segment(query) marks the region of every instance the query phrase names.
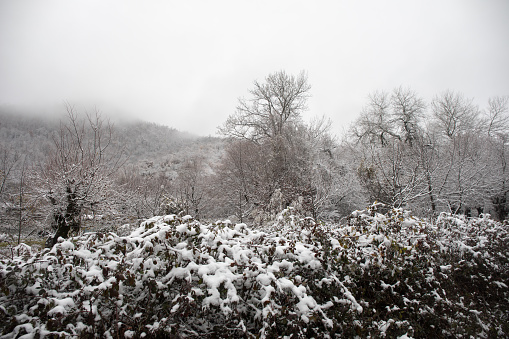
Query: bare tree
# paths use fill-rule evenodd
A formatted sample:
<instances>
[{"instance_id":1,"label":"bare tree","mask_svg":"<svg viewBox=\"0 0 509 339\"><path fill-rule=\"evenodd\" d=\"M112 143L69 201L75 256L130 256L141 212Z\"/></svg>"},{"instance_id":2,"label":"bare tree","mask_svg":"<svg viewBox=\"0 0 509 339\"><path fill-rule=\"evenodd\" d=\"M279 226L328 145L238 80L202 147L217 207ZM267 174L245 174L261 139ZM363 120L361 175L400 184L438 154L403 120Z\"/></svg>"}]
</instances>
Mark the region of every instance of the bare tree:
<instances>
[{"instance_id":1,"label":"bare tree","mask_svg":"<svg viewBox=\"0 0 509 339\"><path fill-rule=\"evenodd\" d=\"M423 174L424 180L422 183L424 185L428 200L429 208L421 208L420 211L425 213L428 212L431 217L435 216L438 210L437 184L437 177L442 164L440 161L440 146L433 133L426 131L419 136L419 138L416 143L416 147L413 148L414 154L420 162L420 166ZM425 206L428 204L424 203L420 206Z\"/></svg>"},{"instance_id":2,"label":"bare tree","mask_svg":"<svg viewBox=\"0 0 509 339\"><path fill-rule=\"evenodd\" d=\"M162 212L161 207L165 198L171 196L171 191L172 187L170 178L166 177L164 173L146 173L140 174L137 167L132 165L128 167L124 167L117 177L116 184L122 190L118 193L120 208L124 210L126 214L131 216L135 215L138 220L151 217L157 215Z\"/></svg>"},{"instance_id":3,"label":"bare tree","mask_svg":"<svg viewBox=\"0 0 509 339\"><path fill-rule=\"evenodd\" d=\"M449 164L443 167L444 172L440 179L441 183L438 191L440 200L446 204L452 213L465 213L465 211L474 207L483 206L487 195L487 179L490 175L491 169L491 165L489 162L489 146L487 150L486 139L471 131L454 136L453 139L443 145L444 151L442 155L443 161Z\"/></svg>"},{"instance_id":4,"label":"bare tree","mask_svg":"<svg viewBox=\"0 0 509 339\"><path fill-rule=\"evenodd\" d=\"M505 137L509 132L509 117L508 112L509 100L509 96L495 97L489 98L488 103L488 108L486 116L487 120L487 131L489 136L501 136Z\"/></svg>"},{"instance_id":5,"label":"bare tree","mask_svg":"<svg viewBox=\"0 0 509 339\"><path fill-rule=\"evenodd\" d=\"M256 145L244 140L238 140L229 143L226 147L223 159L216 169L216 176L214 186L210 195L216 195L215 200L222 200L221 204L227 208L227 213L233 214L238 218L240 222L245 222L253 208L257 200L254 193L255 189L254 180L256 180L255 171L253 161L255 157L254 152L256 152Z\"/></svg>"},{"instance_id":6,"label":"bare tree","mask_svg":"<svg viewBox=\"0 0 509 339\"><path fill-rule=\"evenodd\" d=\"M489 100L485 116L481 116L481 112L471 99L466 99L462 94L451 91L447 91L435 97L431 103L431 119L423 125L426 105L413 91L400 88L394 90L391 96L384 92L376 92L369 96L369 101L352 128L352 132L363 155L358 170L359 177L371 200L375 199L396 206L406 205L416 211L428 213L432 216L440 211L447 210L454 213L464 213L468 215L476 208L478 213L482 213L485 207L492 208L501 220L509 214L507 194L507 142L509 138L509 118L508 113L509 97L496 97Z\"/></svg>"},{"instance_id":7,"label":"bare tree","mask_svg":"<svg viewBox=\"0 0 509 339\"><path fill-rule=\"evenodd\" d=\"M0 145L0 198L5 190L9 180L11 178L13 169L14 169L20 158L20 154L12 147Z\"/></svg>"},{"instance_id":8,"label":"bare tree","mask_svg":"<svg viewBox=\"0 0 509 339\"><path fill-rule=\"evenodd\" d=\"M364 108L352 129L353 134L363 149L363 162L359 165L358 172L359 177L370 196L370 200L377 200L392 206L401 207L423 196L422 183L424 179L421 164L414 148L418 145L423 133L421 122L424 116L426 106L423 100L412 90L400 87L394 89L391 94L379 91L375 92L368 97L368 103Z\"/></svg>"},{"instance_id":9,"label":"bare tree","mask_svg":"<svg viewBox=\"0 0 509 339\"><path fill-rule=\"evenodd\" d=\"M391 140L394 139L407 142L411 145L418 136L420 126L420 122L424 115L424 111L426 106L423 99L419 98L415 92L410 89L406 89L400 87L394 89L390 96L387 92L377 91L368 96L368 103L363 109L359 117L353 126L352 131L353 135L360 141L378 144L384 146L390 144Z\"/></svg>"},{"instance_id":10,"label":"bare tree","mask_svg":"<svg viewBox=\"0 0 509 339\"><path fill-rule=\"evenodd\" d=\"M441 149L441 168L440 173L435 184L437 197L443 206L444 204L452 213L467 213L473 207L480 209L486 204L488 186L487 181L491 172L491 166L487 163L491 150L484 133L481 133L483 128L493 129L496 124L489 128L490 123L483 121L478 108L471 99L466 99L462 94L451 91L447 91L434 98L431 105L433 117L432 127L443 138L439 141ZM495 119L496 114L492 115L492 123Z\"/></svg>"},{"instance_id":11,"label":"bare tree","mask_svg":"<svg viewBox=\"0 0 509 339\"><path fill-rule=\"evenodd\" d=\"M184 205L184 212L189 215L192 211L194 217L199 218L200 206L204 193L204 167L205 165L201 156L196 155L184 161L182 167L178 170L177 187L178 193L180 200Z\"/></svg>"},{"instance_id":12,"label":"bare tree","mask_svg":"<svg viewBox=\"0 0 509 339\"><path fill-rule=\"evenodd\" d=\"M306 206L315 220L337 220L342 217L347 215L353 210L364 207L366 203L362 197L363 191L354 167L356 163L354 152L348 145L339 145L332 148L325 148L315 154L312 161L311 171L309 171L310 179L310 188L309 193L306 197L309 202L309 206Z\"/></svg>"},{"instance_id":13,"label":"bare tree","mask_svg":"<svg viewBox=\"0 0 509 339\"><path fill-rule=\"evenodd\" d=\"M495 97L489 99L488 104L488 109L486 113L486 117L487 133L490 138L489 142L492 152L492 160L495 166L492 167L493 175L491 179L490 198L497 216L500 220L504 220L509 213L508 200L507 195L509 192L508 184L507 183L509 179L507 143L509 139L509 96Z\"/></svg>"},{"instance_id":14,"label":"bare tree","mask_svg":"<svg viewBox=\"0 0 509 339\"><path fill-rule=\"evenodd\" d=\"M219 129L220 133L226 136L236 138L246 139L257 142L264 139L274 139L282 135L287 124L298 119L303 111L307 108L306 102L309 97L310 86L307 82L307 76L303 71L296 77L286 74L283 70L267 76L265 83L254 82L254 89L250 90L251 97L249 100L239 99L239 105L235 113L229 117L223 126Z\"/></svg>"},{"instance_id":15,"label":"bare tree","mask_svg":"<svg viewBox=\"0 0 509 339\"><path fill-rule=\"evenodd\" d=\"M466 99L462 94L451 91L447 91L433 98L431 105L434 119L438 130L445 136L449 138L452 138L459 133L462 133L468 130L474 130L479 128L481 122L479 118L479 111L478 107L474 105L472 99Z\"/></svg>"},{"instance_id":16,"label":"bare tree","mask_svg":"<svg viewBox=\"0 0 509 339\"><path fill-rule=\"evenodd\" d=\"M54 149L48 156L46 162L42 165L38 174L38 180L42 195L50 202L52 224L56 231L54 237L48 242L48 246L53 246L57 241L59 237L67 238L71 231L78 231L81 226L82 213L86 210L93 211L99 209L111 198L110 191L113 176L122 164L123 156L122 152L109 152L112 140L112 125L108 122L104 122L97 111L92 115L87 114L85 119L79 119L73 106L67 105L67 123L61 123L60 129L53 139Z\"/></svg>"},{"instance_id":17,"label":"bare tree","mask_svg":"<svg viewBox=\"0 0 509 339\"><path fill-rule=\"evenodd\" d=\"M420 198L426 194L423 185L425 177L421 167L420 159L415 156L415 147L398 140L392 140L391 143L383 147L378 145L363 146L363 162L359 167L358 172L360 179L370 196L371 201L375 200L395 207L406 207L415 200Z\"/></svg>"},{"instance_id":18,"label":"bare tree","mask_svg":"<svg viewBox=\"0 0 509 339\"><path fill-rule=\"evenodd\" d=\"M404 141L409 143L412 146L413 141L418 138L421 120L424 115L424 111L426 106L423 99L419 98L415 92L409 89L404 89L400 87L394 90L391 99L392 113L393 121L400 129L399 134L403 137Z\"/></svg>"},{"instance_id":19,"label":"bare tree","mask_svg":"<svg viewBox=\"0 0 509 339\"><path fill-rule=\"evenodd\" d=\"M366 141L370 143L378 143L383 146L387 144L390 138L400 139L400 136L396 132L392 120L390 109L391 105L388 93L378 91L368 95L368 105L364 107L352 128L353 135L360 141Z\"/></svg>"},{"instance_id":20,"label":"bare tree","mask_svg":"<svg viewBox=\"0 0 509 339\"><path fill-rule=\"evenodd\" d=\"M21 241L21 235L24 224L27 218L27 214L25 210L27 203L26 194L27 186L26 182L27 176L27 170L26 165L27 157L25 156L24 160L21 167L19 179L18 197L17 198L18 205L18 218L17 222L18 226L18 234L17 241L19 245Z\"/></svg>"},{"instance_id":21,"label":"bare tree","mask_svg":"<svg viewBox=\"0 0 509 339\"><path fill-rule=\"evenodd\" d=\"M269 209L271 198L276 191L280 194L286 205L306 190L303 179L299 172L302 168L298 163L305 163L308 156L301 133L303 126L301 119L301 113L305 110L310 88L306 75L303 71L297 77L286 74L283 70L269 75L264 83L254 82L254 88L250 92L251 96L249 100L239 99L239 105L234 114L229 117L223 126L219 128L220 133L234 140L245 140L257 146L257 151L250 150L250 156L261 155L262 161L258 163L259 173L252 175L253 189L249 195L256 196L257 208Z\"/></svg>"}]
</instances>

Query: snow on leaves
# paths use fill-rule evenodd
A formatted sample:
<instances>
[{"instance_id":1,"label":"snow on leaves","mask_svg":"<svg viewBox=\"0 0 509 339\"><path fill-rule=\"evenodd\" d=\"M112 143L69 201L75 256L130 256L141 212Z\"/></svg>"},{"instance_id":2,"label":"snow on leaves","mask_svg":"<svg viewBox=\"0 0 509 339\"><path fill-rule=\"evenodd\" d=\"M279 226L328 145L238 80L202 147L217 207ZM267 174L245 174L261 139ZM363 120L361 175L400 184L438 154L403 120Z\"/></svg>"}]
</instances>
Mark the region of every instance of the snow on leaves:
<instances>
[{"instance_id":1,"label":"snow on leaves","mask_svg":"<svg viewBox=\"0 0 509 339\"><path fill-rule=\"evenodd\" d=\"M507 242L509 236L507 226L488 219L463 219L443 214L435 224L419 220L402 210L394 209L384 214L378 212L379 204L365 210L353 212L346 225L326 225L293 215L291 210L284 211L276 224L264 231L251 229L245 224L233 225L227 221L204 225L190 217L166 216L149 219L127 237L111 233L90 233L68 240L61 239L52 249L33 254L26 246L11 260L0 260L0 329L4 338L14 338L25 334L75 336L100 333L104 336L133 338L172 335L195 337L218 335L229 337L349 337L354 336L395 337L400 336L415 337L472 335L482 337L507 335L509 284Z\"/></svg>"}]
</instances>

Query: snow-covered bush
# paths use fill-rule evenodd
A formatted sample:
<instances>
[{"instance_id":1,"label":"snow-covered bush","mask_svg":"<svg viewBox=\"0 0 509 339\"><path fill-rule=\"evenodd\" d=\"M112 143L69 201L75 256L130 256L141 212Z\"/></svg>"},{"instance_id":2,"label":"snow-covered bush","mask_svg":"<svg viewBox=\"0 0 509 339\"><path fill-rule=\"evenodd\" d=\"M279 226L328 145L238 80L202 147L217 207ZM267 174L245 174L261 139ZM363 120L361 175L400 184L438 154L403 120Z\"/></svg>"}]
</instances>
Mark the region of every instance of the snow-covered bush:
<instances>
[{"instance_id":1,"label":"snow-covered bush","mask_svg":"<svg viewBox=\"0 0 509 339\"><path fill-rule=\"evenodd\" d=\"M288 210L281 214L277 223L266 231L252 230L246 225L220 221L206 226L190 217L171 215L149 219L127 237L111 233L91 233L67 240L62 239L50 250L34 253L27 248L12 259L0 261L0 330L6 339L26 334L81 336L100 334L106 337L154 337L164 335L186 337L355 337L414 337L507 336L509 332L509 257L507 244L509 234L507 226L485 218L468 220L442 214L435 226L413 217L406 211L393 209L382 215L378 204L365 210L353 212L346 225L327 225L294 215Z\"/></svg>"}]
</instances>

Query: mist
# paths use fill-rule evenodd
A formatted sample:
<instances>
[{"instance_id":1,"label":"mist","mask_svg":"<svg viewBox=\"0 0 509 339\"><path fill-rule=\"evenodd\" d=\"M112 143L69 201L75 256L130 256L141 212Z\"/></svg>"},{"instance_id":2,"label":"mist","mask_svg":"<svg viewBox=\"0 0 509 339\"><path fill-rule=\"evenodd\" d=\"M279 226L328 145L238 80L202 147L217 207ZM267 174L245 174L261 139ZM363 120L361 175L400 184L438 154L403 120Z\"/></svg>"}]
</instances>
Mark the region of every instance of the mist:
<instances>
[{"instance_id":1,"label":"mist","mask_svg":"<svg viewBox=\"0 0 509 339\"><path fill-rule=\"evenodd\" d=\"M61 111L66 102L88 110L96 108L112 116L137 117L201 135L214 135L217 127L234 111L239 98L249 96L248 90L255 80L262 81L270 73L281 70L296 74L302 70L307 71L313 91L304 119L325 115L333 120L336 131L343 129L357 117L369 93L378 89L389 90L398 86L409 86L429 100L437 93L450 89L461 92L484 108L489 96L509 94L509 70L506 62L509 58L509 4L505 1L439 1L413 2L401 1L352 3L329 1L310 3L289 1L246 3L232 1L180 3L176 2L153 2L149 4L127 1L42 1L0 1L0 104L28 107L43 114Z\"/></svg>"}]
</instances>

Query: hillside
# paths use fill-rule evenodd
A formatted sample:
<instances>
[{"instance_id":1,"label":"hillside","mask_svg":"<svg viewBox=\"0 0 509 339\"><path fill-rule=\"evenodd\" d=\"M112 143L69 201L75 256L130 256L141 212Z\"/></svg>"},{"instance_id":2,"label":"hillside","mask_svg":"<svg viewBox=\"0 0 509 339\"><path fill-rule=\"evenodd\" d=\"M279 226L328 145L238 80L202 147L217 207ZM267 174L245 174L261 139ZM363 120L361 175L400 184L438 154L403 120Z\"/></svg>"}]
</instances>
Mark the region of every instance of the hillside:
<instances>
[{"instance_id":1,"label":"hillside","mask_svg":"<svg viewBox=\"0 0 509 339\"><path fill-rule=\"evenodd\" d=\"M158 213L164 197L177 197L184 194L177 179L185 172L189 162L198 159L203 173L211 173L223 151L224 146L221 138L207 137L200 137L165 126L147 122L130 120L111 123L111 136L108 129L103 131L103 139L108 140L107 158L117 158L116 163L103 163L105 169L111 168L113 172L106 177L108 183L107 203L97 204L96 208L84 208L82 215L105 215L116 223L122 223L118 218L123 218L124 222L135 222L152 216ZM67 128L68 117L51 115L47 117L10 108L2 107L0 114L0 232L12 235L22 228L22 234L30 234L49 228L51 221L51 213L48 209L48 195L55 187L44 187L44 181L40 176L55 158L58 143L62 140L62 128ZM108 119L105 115L101 121L106 125ZM19 213L20 207L24 211L21 219ZM78 119L85 118L79 114ZM22 191L23 199L19 199ZM102 202L106 199L98 197ZM84 130L84 136L89 131Z\"/></svg>"},{"instance_id":2,"label":"hillside","mask_svg":"<svg viewBox=\"0 0 509 339\"><path fill-rule=\"evenodd\" d=\"M152 160L153 166L160 167L169 157L182 158L198 150L202 150L204 154L211 150L220 150L220 139L211 137L201 137L166 126L139 120L121 120L117 119L112 120L113 146L112 152L118 152L120 148L125 151L128 158L126 163L138 166ZM5 148L11 147L17 149L20 153L28 154L35 159L41 159L52 145L54 137L58 134L61 121L66 122L65 114L61 116L51 115L44 117L39 114L21 111L14 108L0 107L0 144ZM108 119L106 114L103 119Z\"/></svg>"}]
</instances>

